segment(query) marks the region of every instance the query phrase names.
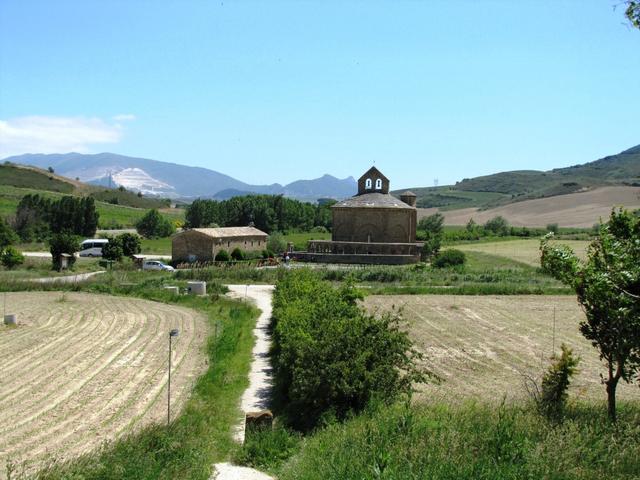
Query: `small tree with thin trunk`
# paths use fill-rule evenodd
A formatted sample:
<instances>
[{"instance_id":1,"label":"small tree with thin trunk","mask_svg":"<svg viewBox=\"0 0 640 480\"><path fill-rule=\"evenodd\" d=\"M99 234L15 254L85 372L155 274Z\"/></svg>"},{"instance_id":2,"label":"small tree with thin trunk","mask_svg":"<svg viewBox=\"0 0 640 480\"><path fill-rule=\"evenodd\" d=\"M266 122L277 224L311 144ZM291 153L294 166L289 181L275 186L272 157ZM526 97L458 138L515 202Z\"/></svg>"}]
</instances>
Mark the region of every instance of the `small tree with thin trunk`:
<instances>
[{"instance_id":1,"label":"small tree with thin trunk","mask_svg":"<svg viewBox=\"0 0 640 480\"><path fill-rule=\"evenodd\" d=\"M601 226L599 236L589 247L587 260L583 262L578 259L571 249L565 246L556 246L549 243L552 234L547 235L541 242L541 263L544 270L574 288L587 317L579 324L580 331L598 350L607 367L603 382L606 386L609 418L616 421L616 388L621 379L628 383L640 379L640 219L622 209L612 212L608 223Z\"/></svg>"}]
</instances>

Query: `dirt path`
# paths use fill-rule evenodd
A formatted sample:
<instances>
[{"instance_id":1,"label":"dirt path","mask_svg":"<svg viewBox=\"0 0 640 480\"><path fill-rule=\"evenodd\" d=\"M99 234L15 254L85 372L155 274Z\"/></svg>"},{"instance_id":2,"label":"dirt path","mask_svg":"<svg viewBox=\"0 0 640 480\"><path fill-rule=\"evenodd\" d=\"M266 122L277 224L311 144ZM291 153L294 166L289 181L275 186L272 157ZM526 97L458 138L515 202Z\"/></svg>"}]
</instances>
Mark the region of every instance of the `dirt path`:
<instances>
[{"instance_id":1,"label":"dirt path","mask_svg":"<svg viewBox=\"0 0 640 480\"><path fill-rule=\"evenodd\" d=\"M77 283L88 279L96 275L101 274L106 272L104 271L98 271L94 272L90 272L81 274L55 277L47 277L32 279L28 279L28 281L38 283Z\"/></svg>"},{"instance_id":2,"label":"dirt path","mask_svg":"<svg viewBox=\"0 0 640 480\"><path fill-rule=\"evenodd\" d=\"M177 327L181 333L173 344L172 381L172 418L176 415L189 394L194 381L206 367L203 347L207 334L207 321L203 316L190 309L145 300L70 292L18 292L6 294L7 312L18 314L18 326L14 328L0 326L0 406L0 479L4 478L6 461L19 465L24 461L29 471L51 458L65 459L77 456L150 422L166 422L168 331Z\"/></svg>"},{"instance_id":3,"label":"dirt path","mask_svg":"<svg viewBox=\"0 0 640 480\"><path fill-rule=\"evenodd\" d=\"M261 311L254 330L256 341L253 351L253 360L249 376L250 384L241 397L240 407L243 413L243 417L235 428L234 439L240 443L244 442L244 413L265 409L268 407L271 389L271 368L268 355L271 342L268 330L272 309L272 296L274 285L227 285L230 291L229 296L235 298L252 300ZM214 464L214 472L211 479L222 480L272 480L270 476L250 468L234 466L228 463Z\"/></svg>"}]
</instances>

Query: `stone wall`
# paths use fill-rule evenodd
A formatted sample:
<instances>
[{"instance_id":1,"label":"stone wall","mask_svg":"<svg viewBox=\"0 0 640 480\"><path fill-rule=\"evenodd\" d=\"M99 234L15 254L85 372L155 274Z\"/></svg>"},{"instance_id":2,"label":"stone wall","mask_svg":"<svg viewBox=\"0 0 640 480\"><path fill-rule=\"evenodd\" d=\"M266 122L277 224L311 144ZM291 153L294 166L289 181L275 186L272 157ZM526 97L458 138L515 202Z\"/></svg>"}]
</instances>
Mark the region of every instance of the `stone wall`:
<instances>
[{"instance_id":1,"label":"stone wall","mask_svg":"<svg viewBox=\"0 0 640 480\"><path fill-rule=\"evenodd\" d=\"M415 242L417 211L413 209L371 208L333 208L333 227L332 240L339 242L366 242L409 243Z\"/></svg>"},{"instance_id":2,"label":"stone wall","mask_svg":"<svg viewBox=\"0 0 640 480\"><path fill-rule=\"evenodd\" d=\"M172 261L209 261L214 260L216 254L223 249L230 253L237 247L244 251L263 251L266 247L267 237L261 236L245 236L216 238L194 231L186 231L175 235L172 239Z\"/></svg>"}]
</instances>

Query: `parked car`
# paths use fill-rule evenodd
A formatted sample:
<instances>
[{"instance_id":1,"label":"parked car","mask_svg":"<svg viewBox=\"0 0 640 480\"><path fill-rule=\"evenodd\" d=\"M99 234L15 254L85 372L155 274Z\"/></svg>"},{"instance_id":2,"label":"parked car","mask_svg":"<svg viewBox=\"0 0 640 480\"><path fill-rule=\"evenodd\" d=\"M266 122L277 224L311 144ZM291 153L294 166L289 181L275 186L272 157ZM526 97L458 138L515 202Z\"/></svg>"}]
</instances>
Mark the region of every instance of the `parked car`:
<instances>
[{"instance_id":1,"label":"parked car","mask_svg":"<svg viewBox=\"0 0 640 480\"><path fill-rule=\"evenodd\" d=\"M102 257L102 248L110 241L107 239L85 239L81 244L79 254L80 257Z\"/></svg>"},{"instance_id":2,"label":"parked car","mask_svg":"<svg viewBox=\"0 0 640 480\"><path fill-rule=\"evenodd\" d=\"M142 269L144 270L167 271L174 271L174 267L167 265L160 261L156 260L146 260L143 262Z\"/></svg>"}]
</instances>

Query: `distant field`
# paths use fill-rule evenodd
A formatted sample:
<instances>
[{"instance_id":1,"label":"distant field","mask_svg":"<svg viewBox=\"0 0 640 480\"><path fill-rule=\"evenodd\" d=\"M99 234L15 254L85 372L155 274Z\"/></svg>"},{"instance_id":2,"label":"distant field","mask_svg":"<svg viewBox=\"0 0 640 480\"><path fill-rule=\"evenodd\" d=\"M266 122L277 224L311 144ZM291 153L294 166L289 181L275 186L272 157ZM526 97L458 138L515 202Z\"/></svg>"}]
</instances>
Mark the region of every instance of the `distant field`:
<instances>
[{"instance_id":1,"label":"distant field","mask_svg":"<svg viewBox=\"0 0 640 480\"><path fill-rule=\"evenodd\" d=\"M446 225L465 225L472 217L476 223L481 224L498 215L503 216L512 226L544 227L549 224L556 223L561 227L576 227L587 228L603 219L607 219L613 207L622 205L630 209L640 208L640 187L604 187L585 192L550 197L513 203L500 207L482 211L475 208L468 208L443 212ZM419 218L432 214L438 209L420 209L418 214Z\"/></svg>"},{"instance_id":2,"label":"distant field","mask_svg":"<svg viewBox=\"0 0 640 480\"><path fill-rule=\"evenodd\" d=\"M291 234L285 235L285 242L293 242L295 250L307 250L307 242L310 240L331 240L331 233L293 233Z\"/></svg>"},{"instance_id":3,"label":"distant field","mask_svg":"<svg viewBox=\"0 0 640 480\"><path fill-rule=\"evenodd\" d=\"M180 334L174 345L171 389L173 418L189 395L196 378L206 368L203 347L207 331L207 319L192 310L172 305L130 298L67 292L21 292L6 294L7 312L18 314L18 328L0 326L0 358L2 362L2 380L0 384L0 439L0 478L5 478L5 461L10 460L17 465L53 457L69 458L90 450L149 423L166 421L168 332L172 328L179 328Z\"/></svg>"},{"instance_id":4,"label":"distant field","mask_svg":"<svg viewBox=\"0 0 640 480\"><path fill-rule=\"evenodd\" d=\"M548 359L553 352L554 332L553 328L554 308L556 317L555 348L559 352L561 342L565 342L581 357L578 372L570 388L571 398L597 400L606 403L605 390L598 375L606 372L595 349L579 334L578 323L585 315L573 296L503 296L397 295L393 296L370 296L365 299L366 308L372 311L384 311L400 307L408 324L408 330L418 349L426 355L425 364L445 380L439 385L429 385L420 388L419 398L454 401L468 398L498 402L505 396L509 399L526 398L523 382L524 373L537 377L548 364ZM620 384L618 388L619 399L640 399L640 390L637 385Z\"/></svg>"},{"instance_id":5,"label":"distant field","mask_svg":"<svg viewBox=\"0 0 640 480\"><path fill-rule=\"evenodd\" d=\"M521 240L501 241L473 244L457 245L451 248L458 249L467 252L477 252L504 257L536 267L540 266L540 254L539 247L541 242L537 239L519 239ZM586 258L586 251L590 242L577 240L559 240L551 243L561 244L569 246L581 258Z\"/></svg>"},{"instance_id":6,"label":"distant field","mask_svg":"<svg viewBox=\"0 0 640 480\"><path fill-rule=\"evenodd\" d=\"M96 207L100 215L99 228L113 228L114 226L131 227L148 211L146 209L136 208L96 201ZM10 186L6 185L0 185L0 215L5 218L15 214L17 206L21 198L28 194L39 194L45 197L57 199L65 194ZM184 220L185 209L161 209L162 214L173 220Z\"/></svg>"}]
</instances>

